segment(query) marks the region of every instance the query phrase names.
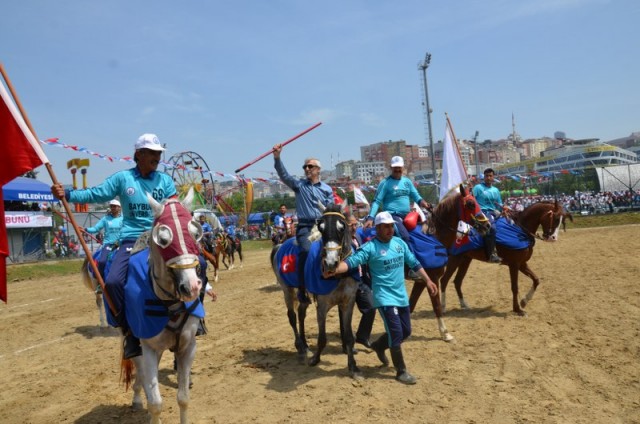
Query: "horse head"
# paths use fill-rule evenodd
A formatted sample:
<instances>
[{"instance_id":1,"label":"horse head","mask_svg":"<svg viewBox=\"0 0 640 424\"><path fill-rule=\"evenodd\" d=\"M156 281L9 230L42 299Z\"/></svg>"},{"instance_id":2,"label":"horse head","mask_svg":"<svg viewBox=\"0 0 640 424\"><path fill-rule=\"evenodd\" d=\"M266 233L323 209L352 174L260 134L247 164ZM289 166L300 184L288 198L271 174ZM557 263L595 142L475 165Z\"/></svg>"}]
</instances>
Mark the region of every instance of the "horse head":
<instances>
[{"instance_id":1,"label":"horse head","mask_svg":"<svg viewBox=\"0 0 640 424\"><path fill-rule=\"evenodd\" d=\"M322 265L323 271L333 272L341 261L347 257L351 252L350 236L346 218L344 214L346 208L346 204L340 205L331 204L326 207L320 204L320 209L323 214L317 226L322 238L323 247L322 258Z\"/></svg>"},{"instance_id":2,"label":"horse head","mask_svg":"<svg viewBox=\"0 0 640 424\"><path fill-rule=\"evenodd\" d=\"M557 199L552 203L547 204L549 211L544 212L540 220L540 224L542 227L543 231L542 240L553 242L558 240L560 226L563 225L564 219L566 215L562 206ZM568 219L572 220L572 216Z\"/></svg>"},{"instance_id":3,"label":"horse head","mask_svg":"<svg viewBox=\"0 0 640 424\"><path fill-rule=\"evenodd\" d=\"M565 213L561 204L557 200L553 202L541 202L532 204L519 214L517 218L518 224L532 235L544 241L553 242L558 240L559 230L564 221L567 216L572 220L572 216ZM542 237L536 234L538 227L542 227Z\"/></svg>"},{"instance_id":4,"label":"horse head","mask_svg":"<svg viewBox=\"0 0 640 424\"><path fill-rule=\"evenodd\" d=\"M199 223L193 220L188 208L193 198L192 188L182 203L176 199L169 199L159 203L148 194L147 196L155 218L150 241L149 265L155 293L160 299L167 300L192 301L197 297L202 286L202 282L199 276L199 247L198 243L202 237L203 231Z\"/></svg>"},{"instance_id":5,"label":"horse head","mask_svg":"<svg viewBox=\"0 0 640 424\"><path fill-rule=\"evenodd\" d=\"M283 222L285 230L285 236L287 239L293 237L295 234L296 229L295 228L295 224L292 217L291 216L287 216L283 218Z\"/></svg>"},{"instance_id":6,"label":"horse head","mask_svg":"<svg viewBox=\"0 0 640 424\"><path fill-rule=\"evenodd\" d=\"M471 191L467 191L461 183L459 187L460 193L460 220L470 225L483 236L488 233L491 227L491 223L482 211Z\"/></svg>"}]
</instances>

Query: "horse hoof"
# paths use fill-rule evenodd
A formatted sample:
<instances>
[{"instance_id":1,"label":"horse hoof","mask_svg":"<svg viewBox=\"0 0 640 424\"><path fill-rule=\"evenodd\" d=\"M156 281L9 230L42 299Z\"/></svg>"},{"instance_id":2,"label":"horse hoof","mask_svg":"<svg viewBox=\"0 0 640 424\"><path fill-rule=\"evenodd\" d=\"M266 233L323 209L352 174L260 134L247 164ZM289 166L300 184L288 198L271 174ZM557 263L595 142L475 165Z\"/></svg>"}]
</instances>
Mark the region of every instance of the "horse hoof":
<instances>
[{"instance_id":1,"label":"horse hoof","mask_svg":"<svg viewBox=\"0 0 640 424\"><path fill-rule=\"evenodd\" d=\"M526 312L522 310L518 311L515 311L516 315L520 317L526 317L528 316Z\"/></svg>"},{"instance_id":2,"label":"horse hoof","mask_svg":"<svg viewBox=\"0 0 640 424\"><path fill-rule=\"evenodd\" d=\"M140 402L133 402L131 407L133 411L141 411L143 408L143 404Z\"/></svg>"},{"instance_id":3,"label":"horse hoof","mask_svg":"<svg viewBox=\"0 0 640 424\"><path fill-rule=\"evenodd\" d=\"M442 337L445 342L455 344L456 342L455 338L451 334L447 332Z\"/></svg>"},{"instance_id":4,"label":"horse hoof","mask_svg":"<svg viewBox=\"0 0 640 424\"><path fill-rule=\"evenodd\" d=\"M319 362L319 358L318 358L314 356L309 359L308 364L310 366L316 366Z\"/></svg>"},{"instance_id":5,"label":"horse hoof","mask_svg":"<svg viewBox=\"0 0 640 424\"><path fill-rule=\"evenodd\" d=\"M359 370L352 373L352 378L356 381L364 381L365 379L365 378L361 371Z\"/></svg>"}]
</instances>

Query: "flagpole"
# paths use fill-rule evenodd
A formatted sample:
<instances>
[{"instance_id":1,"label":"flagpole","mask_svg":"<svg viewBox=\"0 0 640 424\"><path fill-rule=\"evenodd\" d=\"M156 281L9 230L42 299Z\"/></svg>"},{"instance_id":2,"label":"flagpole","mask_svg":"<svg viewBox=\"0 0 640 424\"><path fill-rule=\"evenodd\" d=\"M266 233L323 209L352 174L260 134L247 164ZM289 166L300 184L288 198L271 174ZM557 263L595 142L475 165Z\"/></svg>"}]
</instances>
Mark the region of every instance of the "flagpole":
<instances>
[{"instance_id":1,"label":"flagpole","mask_svg":"<svg viewBox=\"0 0 640 424\"><path fill-rule=\"evenodd\" d=\"M107 291L106 291L104 282L100 274L96 264L92 259L92 253L81 234L79 227L72 212L69 204L64 197L60 200L63 205L80 243L86 255L86 259L93 271L96 279L100 285L103 291L103 296L106 300L111 312L115 315L116 309ZM2 63L0 63L0 72L20 112L24 121L34 137L39 140L21 103L8 76ZM44 164L54 185L60 184L51 165L47 160Z\"/></svg>"}]
</instances>

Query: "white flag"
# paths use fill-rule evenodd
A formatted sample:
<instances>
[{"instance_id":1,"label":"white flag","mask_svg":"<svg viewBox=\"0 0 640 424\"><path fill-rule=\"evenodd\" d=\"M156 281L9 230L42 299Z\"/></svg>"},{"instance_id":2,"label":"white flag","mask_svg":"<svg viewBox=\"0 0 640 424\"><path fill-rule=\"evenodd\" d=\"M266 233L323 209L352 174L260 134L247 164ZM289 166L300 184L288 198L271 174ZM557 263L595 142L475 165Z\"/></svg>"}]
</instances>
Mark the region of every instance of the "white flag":
<instances>
[{"instance_id":1,"label":"white flag","mask_svg":"<svg viewBox=\"0 0 640 424\"><path fill-rule=\"evenodd\" d=\"M356 204L360 203L361 204L369 204L368 200L366 198L360 189L354 186L353 188L354 194L354 200Z\"/></svg>"},{"instance_id":2,"label":"white flag","mask_svg":"<svg viewBox=\"0 0 640 424\"><path fill-rule=\"evenodd\" d=\"M443 147L443 158L442 173L440 191L440 201L453 189L456 189L459 185L467 180L467 173L464 165L448 119L447 120L445 135Z\"/></svg>"}]
</instances>

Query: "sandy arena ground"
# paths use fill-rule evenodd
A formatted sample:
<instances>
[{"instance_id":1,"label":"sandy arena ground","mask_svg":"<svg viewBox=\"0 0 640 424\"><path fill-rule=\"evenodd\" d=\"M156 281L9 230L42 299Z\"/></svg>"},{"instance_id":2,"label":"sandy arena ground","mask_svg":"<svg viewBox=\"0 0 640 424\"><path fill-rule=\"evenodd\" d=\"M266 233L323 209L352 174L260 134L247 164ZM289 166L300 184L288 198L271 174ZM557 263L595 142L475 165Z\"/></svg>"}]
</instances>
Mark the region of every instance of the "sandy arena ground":
<instances>
[{"instance_id":1,"label":"sandy arena ground","mask_svg":"<svg viewBox=\"0 0 640 424\"><path fill-rule=\"evenodd\" d=\"M206 303L208 334L200 338L193 372L190 417L192 423L357 423L366 421L387 423L640 423L640 225L581 230L569 228L556 244L538 242L530 265L543 280L523 319L512 314L507 268L474 262L463 288L471 310L460 310L453 287L449 286L446 324L456 339L456 344L441 342L428 299L423 296L413 317L413 336L403 345L408 369L419 378L418 385L407 387L395 381L393 368L381 369L375 354L362 348L356 359L366 378L362 383L350 379L338 337L338 319L334 310L328 322L329 343L317 368L298 364L280 290L269 267L267 250L247 252L243 267L223 272L216 288L220 300ZM9 305L0 304L0 423L146 423L147 411L133 412L130 407L132 393L118 383L118 337L115 329L100 330L92 294L82 284L78 278L56 278L9 283ZM164 402L164 423L178 423L175 374L172 370L172 354L162 358L160 379ZM309 343L314 349L317 327L313 305L307 320ZM531 283L521 277L520 294L526 293ZM383 332L379 317L375 318L374 337Z\"/></svg>"}]
</instances>

